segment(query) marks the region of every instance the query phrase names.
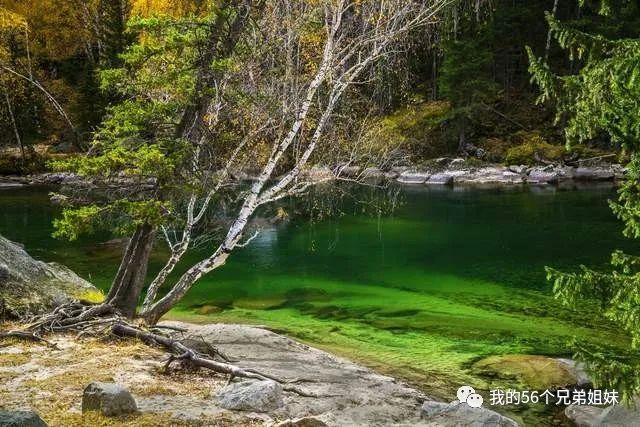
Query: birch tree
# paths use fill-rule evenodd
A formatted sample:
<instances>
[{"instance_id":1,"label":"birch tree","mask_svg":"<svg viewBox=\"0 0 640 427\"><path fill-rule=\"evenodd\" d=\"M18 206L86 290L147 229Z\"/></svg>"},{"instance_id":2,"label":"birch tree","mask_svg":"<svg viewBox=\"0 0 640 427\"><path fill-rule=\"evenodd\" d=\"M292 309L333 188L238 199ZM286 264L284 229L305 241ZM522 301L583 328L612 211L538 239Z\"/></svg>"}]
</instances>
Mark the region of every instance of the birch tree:
<instances>
[{"instance_id":1,"label":"birch tree","mask_svg":"<svg viewBox=\"0 0 640 427\"><path fill-rule=\"evenodd\" d=\"M339 144L336 139L342 129L357 128L359 116L352 111L354 99L366 99L366 87L372 66L384 58L400 53L401 41L415 30L429 28L451 0L290 1L229 0L217 3L209 17L174 20L168 18L145 20L132 24L145 34L143 41L123 56L128 68L108 71L104 80L119 88L127 100L111 109L111 116L96 137L91 155L61 165L93 178L96 182L111 186L115 177L127 179L127 189L100 202L77 204L74 196L67 199L70 205L56 224L59 234L72 238L102 222L134 231L114 283L104 304L80 315L82 320L98 312L115 311L134 318L146 275L147 260L156 235L162 236L170 248L171 255L148 287L138 316L151 326L180 301L199 279L224 265L235 249L247 245L256 235L248 226L258 210L281 199L303 195L312 185L338 178L348 165L364 160L366 150L357 143ZM225 225L219 239L208 240L208 255L190 267L174 281L168 278L193 245L197 235L210 230L209 216L228 199ZM318 162L331 167L331 173L313 177L308 171ZM252 171L253 178L248 184L238 181L238 171Z\"/></svg>"}]
</instances>

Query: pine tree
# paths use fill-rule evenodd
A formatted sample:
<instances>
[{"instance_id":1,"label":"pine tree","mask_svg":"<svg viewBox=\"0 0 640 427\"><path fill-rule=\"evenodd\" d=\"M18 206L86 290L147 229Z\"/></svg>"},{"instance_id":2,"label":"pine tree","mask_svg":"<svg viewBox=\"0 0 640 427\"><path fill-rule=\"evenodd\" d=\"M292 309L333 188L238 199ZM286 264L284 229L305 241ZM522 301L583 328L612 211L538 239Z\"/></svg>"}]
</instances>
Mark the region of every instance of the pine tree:
<instances>
[{"instance_id":1,"label":"pine tree","mask_svg":"<svg viewBox=\"0 0 640 427\"><path fill-rule=\"evenodd\" d=\"M548 14L547 18L552 34L560 45L573 58L582 60L585 64L577 74L560 76L553 73L548 65L529 48L531 78L541 89L540 102L553 101L556 106L558 119L566 119L565 135L569 145L587 141L602 133L606 133L612 141L630 154L627 179L619 190L619 200L611 203L612 211L625 223L624 236L636 239L640 237L640 120L640 38L613 39L580 31L565 25ZM547 279L552 282L555 296L566 304L576 307L585 302L597 300L601 315L629 334L630 340L629 350L623 354L614 354L586 343L577 343L576 358L585 362L594 379L595 386L617 389L628 402L640 392L640 355L638 351L640 344L640 257L617 250L612 254L611 271L599 272L582 265L578 272L566 273L547 267ZM600 13L607 15L629 3L608 1L601 4Z\"/></svg>"}]
</instances>

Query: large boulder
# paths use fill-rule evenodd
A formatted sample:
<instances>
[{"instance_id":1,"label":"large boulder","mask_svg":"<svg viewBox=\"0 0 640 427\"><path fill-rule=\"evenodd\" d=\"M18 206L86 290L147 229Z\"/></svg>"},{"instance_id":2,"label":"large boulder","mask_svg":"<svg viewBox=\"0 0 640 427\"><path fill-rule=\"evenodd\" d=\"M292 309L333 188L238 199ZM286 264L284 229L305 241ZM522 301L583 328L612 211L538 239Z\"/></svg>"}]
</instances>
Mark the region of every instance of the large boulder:
<instances>
[{"instance_id":1,"label":"large boulder","mask_svg":"<svg viewBox=\"0 0 640 427\"><path fill-rule=\"evenodd\" d=\"M38 414L32 411L0 411L0 426L5 427L47 427L47 424L42 420Z\"/></svg>"},{"instance_id":2,"label":"large boulder","mask_svg":"<svg viewBox=\"0 0 640 427\"><path fill-rule=\"evenodd\" d=\"M97 302L102 298L102 294L91 284L77 275L69 269L57 263L47 263L33 259L21 246L0 236L0 317L16 317L41 312L73 299Z\"/></svg>"},{"instance_id":3,"label":"large boulder","mask_svg":"<svg viewBox=\"0 0 640 427\"><path fill-rule=\"evenodd\" d=\"M452 426L479 427L519 427L515 421L496 412L485 408L473 408L466 404L455 401L448 404L443 402L425 401L422 407L422 416L430 425L446 427Z\"/></svg>"},{"instance_id":4,"label":"large boulder","mask_svg":"<svg viewBox=\"0 0 640 427\"><path fill-rule=\"evenodd\" d=\"M134 413L138 410L134 399L128 390L119 384L95 382L88 385L84 391L82 401L82 412L93 411L99 411L105 416L111 417Z\"/></svg>"},{"instance_id":5,"label":"large boulder","mask_svg":"<svg viewBox=\"0 0 640 427\"><path fill-rule=\"evenodd\" d=\"M268 412L277 409L283 405L283 390L282 386L274 381L268 380L263 381L243 381L229 384L220 390L217 396L217 400L220 406L226 409L256 412Z\"/></svg>"}]
</instances>

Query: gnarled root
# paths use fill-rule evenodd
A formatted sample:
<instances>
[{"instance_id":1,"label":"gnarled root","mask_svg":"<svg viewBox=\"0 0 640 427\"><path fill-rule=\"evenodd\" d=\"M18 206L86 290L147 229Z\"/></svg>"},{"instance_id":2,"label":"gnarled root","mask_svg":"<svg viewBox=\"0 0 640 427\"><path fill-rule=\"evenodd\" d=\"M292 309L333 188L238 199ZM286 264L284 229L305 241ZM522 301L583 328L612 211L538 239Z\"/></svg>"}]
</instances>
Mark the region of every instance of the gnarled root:
<instances>
[{"instance_id":1,"label":"gnarled root","mask_svg":"<svg viewBox=\"0 0 640 427\"><path fill-rule=\"evenodd\" d=\"M203 347L192 339L180 340L161 334L163 328L179 332L187 332L169 327L155 326L147 330L131 324L109 304L87 305L77 302L72 302L58 307L51 312L31 319L23 330L19 331L0 332L0 339L11 337L43 342L53 347L56 345L42 338L42 334L61 332L78 332L79 336L87 335L100 336L114 335L120 337L127 337L139 339L147 345L164 347L170 354L164 369L168 369L173 362L180 361L187 365L199 368L205 368L217 373L229 375L229 382L236 377L263 380L272 380L281 384L284 390L306 397L318 397L313 394L304 392L291 384L299 381L284 381L280 379L252 369L241 368L230 363L232 360L202 339L205 348L203 352L196 351L193 347ZM219 357L222 361L218 361L214 358ZM191 340L193 346L188 345Z\"/></svg>"},{"instance_id":2,"label":"gnarled root","mask_svg":"<svg viewBox=\"0 0 640 427\"><path fill-rule=\"evenodd\" d=\"M160 346L166 349L171 353L165 367L167 370L173 361L185 361L194 366L211 370L215 372L229 375L231 380L236 377L263 380L272 380L281 384L284 390L306 397L317 397L316 395L305 392L285 381L252 369L244 369L236 366L229 363L216 361L203 355L188 347L178 340L166 336L153 333L128 325L121 323L117 323L112 326L112 334L123 337L134 337L139 339L149 345L155 345Z\"/></svg>"}]
</instances>

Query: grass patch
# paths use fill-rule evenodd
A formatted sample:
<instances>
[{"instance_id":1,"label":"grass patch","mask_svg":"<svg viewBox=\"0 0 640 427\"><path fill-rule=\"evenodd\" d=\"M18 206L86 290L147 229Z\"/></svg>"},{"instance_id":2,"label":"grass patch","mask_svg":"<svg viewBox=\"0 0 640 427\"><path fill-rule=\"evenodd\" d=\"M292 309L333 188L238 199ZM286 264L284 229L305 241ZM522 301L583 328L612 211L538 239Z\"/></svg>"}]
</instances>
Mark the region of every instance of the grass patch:
<instances>
[{"instance_id":1,"label":"grass patch","mask_svg":"<svg viewBox=\"0 0 640 427\"><path fill-rule=\"evenodd\" d=\"M14 367L18 366L23 365L31 361L31 355L27 353L2 353L0 356L0 367Z\"/></svg>"}]
</instances>

